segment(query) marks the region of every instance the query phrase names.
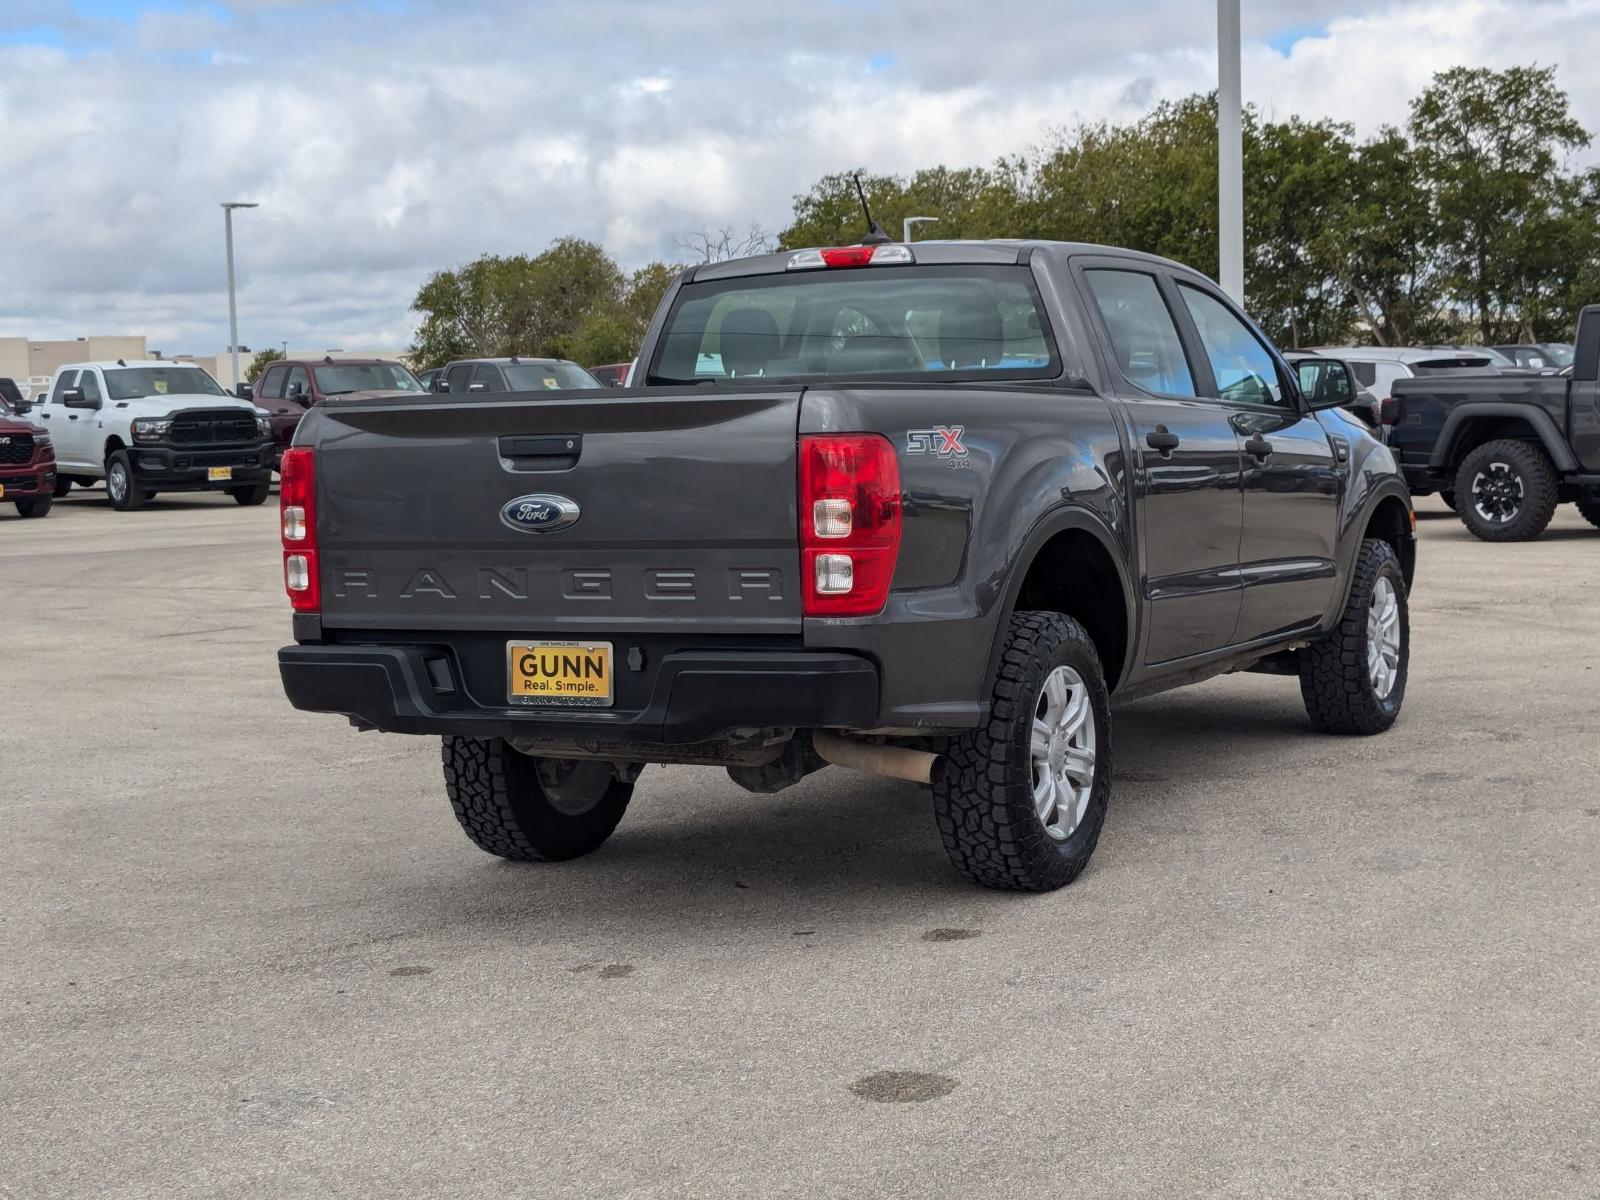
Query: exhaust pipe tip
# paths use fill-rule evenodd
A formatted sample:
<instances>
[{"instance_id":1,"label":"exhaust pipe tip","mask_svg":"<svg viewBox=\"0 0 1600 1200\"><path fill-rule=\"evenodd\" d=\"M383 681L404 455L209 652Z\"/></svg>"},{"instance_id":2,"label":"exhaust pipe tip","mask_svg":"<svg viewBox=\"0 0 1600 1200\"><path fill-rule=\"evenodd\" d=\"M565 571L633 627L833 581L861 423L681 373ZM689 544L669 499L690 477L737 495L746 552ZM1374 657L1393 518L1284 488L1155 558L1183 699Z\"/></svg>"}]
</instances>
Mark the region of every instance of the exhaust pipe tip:
<instances>
[{"instance_id":1,"label":"exhaust pipe tip","mask_svg":"<svg viewBox=\"0 0 1600 1200\"><path fill-rule=\"evenodd\" d=\"M876 743L824 731L814 731L812 738L817 755L830 764L881 776L900 779L916 783L931 784L933 771L941 756L931 752Z\"/></svg>"}]
</instances>

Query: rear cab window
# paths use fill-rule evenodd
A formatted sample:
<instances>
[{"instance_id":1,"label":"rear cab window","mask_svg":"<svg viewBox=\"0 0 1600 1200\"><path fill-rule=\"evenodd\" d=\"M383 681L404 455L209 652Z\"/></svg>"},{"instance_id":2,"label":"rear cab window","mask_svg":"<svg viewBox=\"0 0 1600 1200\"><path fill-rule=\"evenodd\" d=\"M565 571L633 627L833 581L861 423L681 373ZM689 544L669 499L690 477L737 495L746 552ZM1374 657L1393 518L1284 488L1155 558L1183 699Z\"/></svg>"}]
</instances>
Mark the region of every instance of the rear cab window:
<instances>
[{"instance_id":1,"label":"rear cab window","mask_svg":"<svg viewBox=\"0 0 1600 1200\"><path fill-rule=\"evenodd\" d=\"M798 271L686 283L666 318L646 380L652 384L748 380L818 381L839 378L897 380L1032 380L1058 376L1060 359L1029 267L1018 265L921 264Z\"/></svg>"}]
</instances>

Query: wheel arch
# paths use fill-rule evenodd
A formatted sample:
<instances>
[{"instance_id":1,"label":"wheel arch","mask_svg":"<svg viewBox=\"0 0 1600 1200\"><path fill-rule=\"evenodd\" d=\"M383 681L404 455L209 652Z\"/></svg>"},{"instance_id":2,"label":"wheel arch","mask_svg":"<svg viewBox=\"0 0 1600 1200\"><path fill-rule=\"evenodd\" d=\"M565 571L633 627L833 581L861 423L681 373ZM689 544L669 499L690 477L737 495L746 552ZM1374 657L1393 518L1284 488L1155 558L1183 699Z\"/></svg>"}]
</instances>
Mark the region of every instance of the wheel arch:
<instances>
[{"instance_id":1,"label":"wheel arch","mask_svg":"<svg viewBox=\"0 0 1600 1200\"><path fill-rule=\"evenodd\" d=\"M105 440L102 458L102 463L108 463L113 454L120 450L127 450L128 446L118 434L111 434Z\"/></svg>"},{"instance_id":2,"label":"wheel arch","mask_svg":"<svg viewBox=\"0 0 1600 1200\"><path fill-rule=\"evenodd\" d=\"M1413 583L1416 563L1416 540L1412 520L1412 510L1408 499L1393 491L1385 491L1376 498L1368 512L1361 539L1376 538L1389 543L1400 561L1408 593Z\"/></svg>"},{"instance_id":3,"label":"wheel arch","mask_svg":"<svg viewBox=\"0 0 1600 1200\"><path fill-rule=\"evenodd\" d=\"M1484 443L1502 437L1538 442L1560 472L1573 472L1579 470L1579 464L1549 413L1533 405L1509 403L1473 403L1456 406L1448 416L1430 457L1430 467L1451 472L1457 469L1467 454Z\"/></svg>"},{"instance_id":4,"label":"wheel arch","mask_svg":"<svg viewBox=\"0 0 1600 1200\"><path fill-rule=\"evenodd\" d=\"M992 692L998 665L998 652L1015 611L1034 608L1067 614L1083 625L1094 642L1105 672L1108 691L1114 692L1128 673L1138 630L1130 574L1116 536L1095 513L1070 506L1045 515L1029 533L1007 579L986 670L984 696Z\"/></svg>"}]
</instances>

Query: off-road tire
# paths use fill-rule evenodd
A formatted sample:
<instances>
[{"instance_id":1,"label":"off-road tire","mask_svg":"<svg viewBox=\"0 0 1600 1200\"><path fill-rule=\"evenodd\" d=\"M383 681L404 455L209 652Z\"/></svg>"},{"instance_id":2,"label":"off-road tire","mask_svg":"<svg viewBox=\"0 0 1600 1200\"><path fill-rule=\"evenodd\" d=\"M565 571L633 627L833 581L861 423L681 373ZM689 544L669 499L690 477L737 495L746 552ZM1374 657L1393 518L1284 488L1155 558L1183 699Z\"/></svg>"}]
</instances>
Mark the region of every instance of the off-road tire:
<instances>
[{"instance_id":1,"label":"off-road tire","mask_svg":"<svg viewBox=\"0 0 1600 1200\"><path fill-rule=\"evenodd\" d=\"M237 503L242 506L256 506L265 502L270 493L270 481L251 485L228 489L230 494Z\"/></svg>"},{"instance_id":2,"label":"off-road tire","mask_svg":"<svg viewBox=\"0 0 1600 1200\"><path fill-rule=\"evenodd\" d=\"M1360 547L1347 603L1337 625L1323 639L1299 652L1301 693L1308 714L1315 729L1332 733L1371 735L1387 730L1398 717L1406 688L1409 654L1409 613L1404 574L1394 549L1385 541L1368 538ZM1399 608L1400 637L1398 675L1387 697L1378 697L1368 666L1368 613L1378 578L1387 577L1395 590Z\"/></svg>"},{"instance_id":3,"label":"off-road tire","mask_svg":"<svg viewBox=\"0 0 1600 1200\"><path fill-rule=\"evenodd\" d=\"M51 510L54 498L50 495L45 495L16 500L16 506L21 518L41 518L47 516Z\"/></svg>"},{"instance_id":4,"label":"off-road tire","mask_svg":"<svg viewBox=\"0 0 1600 1200\"><path fill-rule=\"evenodd\" d=\"M1493 542L1530 541L1543 533L1553 516L1558 502L1558 477L1553 465L1541 447L1515 439L1499 439L1485 443L1469 452L1458 467L1454 490L1457 500L1457 512L1466 528L1480 539ZM1477 511L1473 487L1474 478L1493 463L1505 463L1520 482L1522 491L1520 505L1510 520L1503 522L1486 521Z\"/></svg>"},{"instance_id":5,"label":"off-road tire","mask_svg":"<svg viewBox=\"0 0 1600 1200\"><path fill-rule=\"evenodd\" d=\"M69 493L72 487L72 480L66 476L58 475L54 485L53 496L54 499L60 499L66 497Z\"/></svg>"},{"instance_id":6,"label":"off-road tire","mask_svg":"<svg viewBox=\"0 0 1600 1200\"><path fill-rule=\"evenodd\" d=\"M116 511L129 512L141 510L149 498L145 490L141 488L126 450L117 450L107 459L107 492L111 505ZM113 485L113 473L120 469L125 475L126 482L120 500Z\"/></svg>"},{"instance_id":7,"label":"off-road tire","mask_svg":"<svg viewBox=\"0 0 1600 1200\"><path fill-rule=\"evenodd\" d=\"M456 819L470 840L487 853L513 861L543 862L573 859L592 852L605 842L623 817L634 787L613 778L588 811L572 814L554 807L539 779L536 759L513 750L504 740L444 736L441 743L445 785Z\"/></svg>"},{"instance_id":8,"label":"off-road tire","mask_svg":"<svg viewBox=\"0 0 1600 1200\"><path fill-rule=\"evenodd\" d=\"M1581 516L1593 526L1600 528L1600 497L1595 498L1581 498L1576 502L1576 506Z\"/></svg>"},{"instance_id":9,"label":"off-road tire","mask_svg":"<svg viewBox=\"0 0 1600 1200\"><path fill-rule=\"evenodd\" d=\"M1076 620L1055 612L1027 611L1014 614L1000 649L989 718L983 727L950 740L935 772L932 791L935 818L945 849L957 871L972 884L998 889L1039 892L1054 890L1071 882L1085 869L1098 840L1111 796L1112 744L1108 692L1100 659L1089 635ZM1035 709L1046 677L1058 666L1070 665L1087 685L1096 729L1095 765L1091 795L1081 822L1065 841L1056 841L1047 832L1033 806L1033 763L1029 748Z\"/></svg>"}]
</instances>

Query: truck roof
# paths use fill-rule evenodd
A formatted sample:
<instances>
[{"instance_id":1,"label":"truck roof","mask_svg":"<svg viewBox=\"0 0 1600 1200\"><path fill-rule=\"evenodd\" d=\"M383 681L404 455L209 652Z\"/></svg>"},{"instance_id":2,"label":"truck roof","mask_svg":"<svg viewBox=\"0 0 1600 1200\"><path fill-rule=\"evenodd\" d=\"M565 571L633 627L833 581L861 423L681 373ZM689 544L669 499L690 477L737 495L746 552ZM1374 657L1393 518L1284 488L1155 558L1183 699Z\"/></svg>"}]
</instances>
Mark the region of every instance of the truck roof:
<instances>
[{"instance_id":1,"label":"truck roof","mask_svg":"<svg viewBox=\"0 0 1600 1200\"><path fill-rule=\"evenodd\" d=\"M1346 347L1314 347L1315 353L1359 361L1386 361L1406 363L1479 357L1489 359L1494 356L1485 353L1483 347L1387 347L1350 346Z\"/></svg>"},{"instance_id":2,"label":"truck roof","mask_svg":"<svg viewBox=\"0 0 1600 1200\"><path fill-rule=\"evenodd\" d=\"M906 246L911 252L915 263L927 265L952 265L1017 264L1033 251L1041 249L1064 255L1083 254L1123 258L1200 274L1184 264L1159 256L1129 249L1088 243L1066 242L1042 239L931 240L889 244ZM707 264L689 268L689 281L701 281L786 272L792 256L806 249L825 249L833 247L808 247Z\"/></svg>"},{"instance_id":3,"label":"truck roof","mask_svg":"<svg viewBox=\"0 0 1600 1200\"><path fill-rule=\"evenodd\" d=\"M146 368L190 368L204 371L202 364L172 359L133 359L131 360L96 360L66 363L57 368L57 373L66 370L79 370L93 368L104 370L112 370Z\"/></svg>"}]
</instances>

